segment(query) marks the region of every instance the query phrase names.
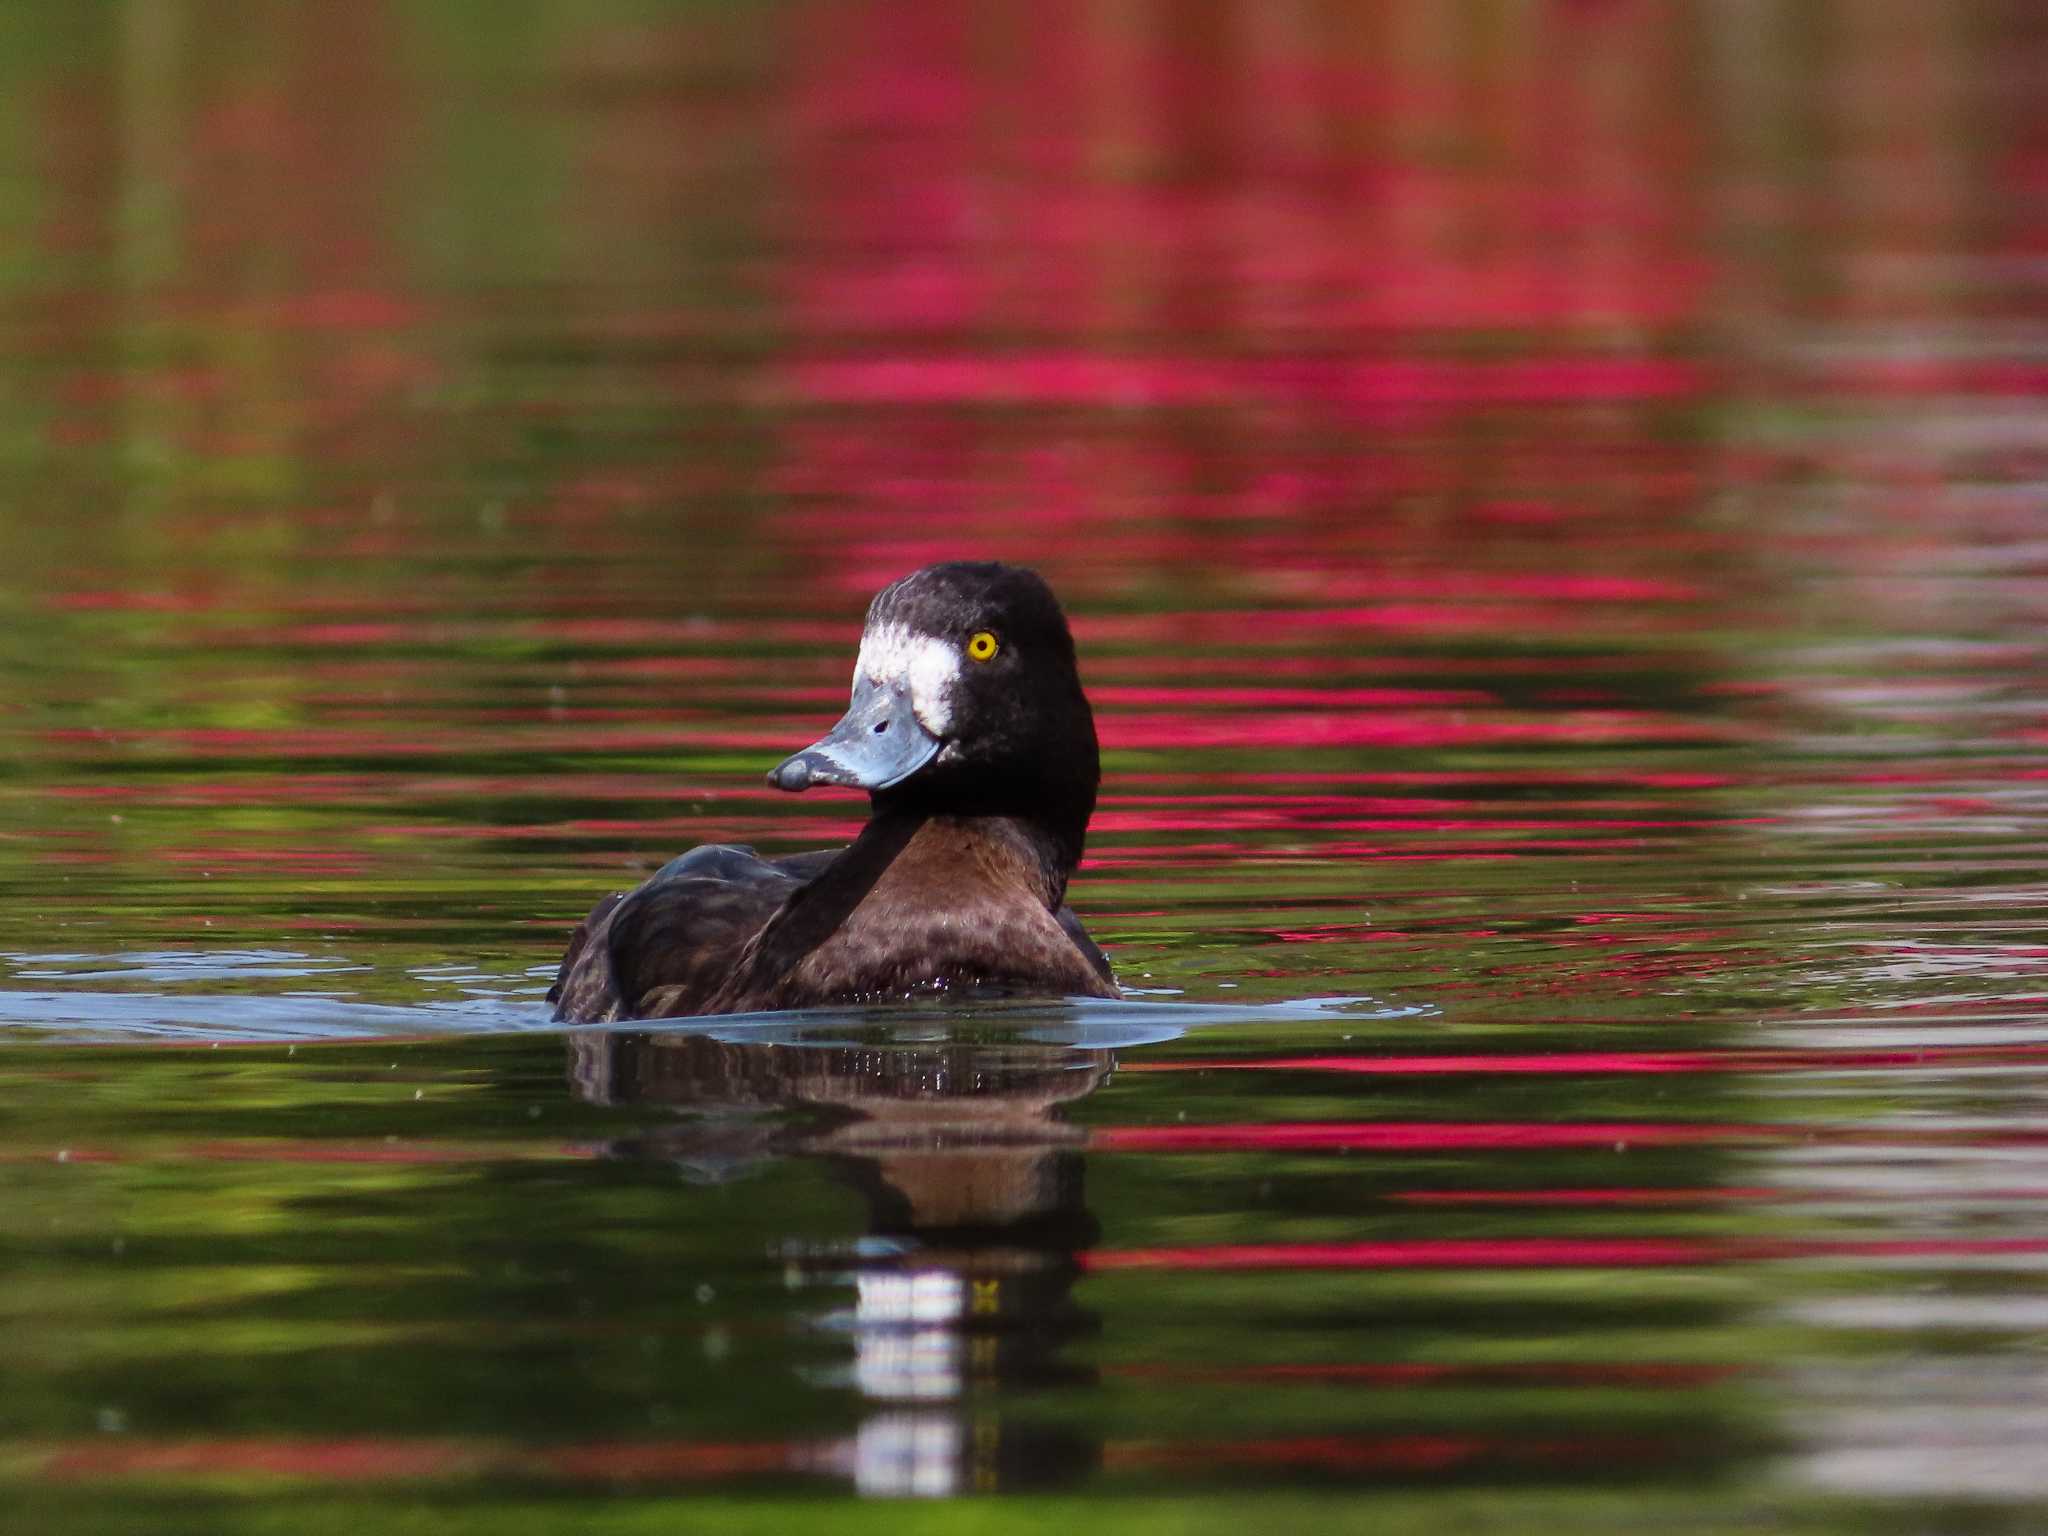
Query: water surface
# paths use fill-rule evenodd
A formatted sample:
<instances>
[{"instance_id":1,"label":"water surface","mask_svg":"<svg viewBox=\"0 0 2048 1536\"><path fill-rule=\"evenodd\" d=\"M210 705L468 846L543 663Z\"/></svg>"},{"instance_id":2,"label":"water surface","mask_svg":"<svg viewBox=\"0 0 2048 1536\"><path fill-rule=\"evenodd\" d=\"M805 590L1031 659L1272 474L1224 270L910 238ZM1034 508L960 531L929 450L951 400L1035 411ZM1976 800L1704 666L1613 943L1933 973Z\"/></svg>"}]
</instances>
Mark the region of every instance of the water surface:
<instances>
[{"instance_id":1,"label":"water surface","mask_svg":"<svg viewBox=\"0 0 2048 1536\"><path fill-rule=\"evenodd\" d=\"M946 1523L960 1494L990 1523L1240 1530L1249 1519L1390 1530L2032 1530L2045 1515L2048 953L2041 926L2048 595L2048 31L2024 4L932 5L247 6L133 0L0 16L0 1160L0 1494L36 1531L631 1530ZM857 798L775 795L760 775L837 712L868 593L934 557L1031 562L1068 601L1103 736L1106 788L1074 899L1131 993L1128 1002L871 1010L647 1032L553 1029L540 998L574 917L699 840L794 851L851 835Z\"/></svg>"}]
</instances>

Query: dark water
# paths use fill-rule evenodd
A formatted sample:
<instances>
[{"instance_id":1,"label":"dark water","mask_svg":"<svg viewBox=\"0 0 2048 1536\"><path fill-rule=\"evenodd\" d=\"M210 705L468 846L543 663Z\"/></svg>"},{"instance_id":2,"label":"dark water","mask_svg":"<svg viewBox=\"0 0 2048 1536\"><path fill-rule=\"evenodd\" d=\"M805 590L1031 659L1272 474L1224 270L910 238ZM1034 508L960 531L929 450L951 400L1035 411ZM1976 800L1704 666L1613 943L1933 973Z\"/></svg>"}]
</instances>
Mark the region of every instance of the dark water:
<instances>
[{"instance_id":1,"label":"dark water","mask_svg":"<svg viewBox=\"0 0 2048 1536\"><path fill-rule=\"evenodd\" d=\"M802 5L129 3L0 11L0 1508L20 1531L787 1530L793 1522L1137 1529L2023 1531L2048 1519L2048 932L2041 919L2048 765L2048 25L2028 3ZM1015 557L1045 570L1073 610L1109 776L1076 898L1133 1001L767 1018L659 1034L554 1031L539 998L573 916L697 840L787 850L847 837L858 801L775 796L759 775L836 712L868 592L938 556Z\"/></svg>"}]
</instances>

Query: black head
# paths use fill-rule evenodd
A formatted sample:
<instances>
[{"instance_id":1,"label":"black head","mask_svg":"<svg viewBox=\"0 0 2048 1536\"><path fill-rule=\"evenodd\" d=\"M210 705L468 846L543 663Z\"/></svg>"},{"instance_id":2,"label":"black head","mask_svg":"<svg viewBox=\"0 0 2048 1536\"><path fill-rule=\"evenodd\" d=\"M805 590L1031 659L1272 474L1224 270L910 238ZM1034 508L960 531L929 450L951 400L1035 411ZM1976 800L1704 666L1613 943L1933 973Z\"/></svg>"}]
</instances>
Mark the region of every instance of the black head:
<instances>
[{"instance_id":1,"label":"black head","mask_svg":"<svg viewBox=\"0 0 2048 1536\"><path fill-rule=\"evenodd\" d=\"M1058 602L1044 580L1031 570L994 563L950 563L925 567L882 590L869 606L848 713L829 735L777 767L769 782L790 791L831 783L870 789L880 810L900 806L938 812L1012 815L1060 826L1072 822L1075 851L1093 805L1100 773L1092 715L1079 679L1072 637Z\"/></svg>"}]
</instances>

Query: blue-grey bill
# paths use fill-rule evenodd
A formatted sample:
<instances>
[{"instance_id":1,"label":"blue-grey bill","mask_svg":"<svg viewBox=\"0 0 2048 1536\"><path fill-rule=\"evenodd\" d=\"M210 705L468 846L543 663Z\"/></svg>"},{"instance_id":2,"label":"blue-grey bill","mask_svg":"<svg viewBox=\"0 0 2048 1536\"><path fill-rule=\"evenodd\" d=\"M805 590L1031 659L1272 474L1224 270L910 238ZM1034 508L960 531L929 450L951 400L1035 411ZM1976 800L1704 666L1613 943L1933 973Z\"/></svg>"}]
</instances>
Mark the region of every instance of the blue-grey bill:
<instances>
[{"instance_id":1,"label":"blue-grey bill","mask_svg":"<svg viewBox=\"0 0 2048 1536\"><path fill-rule=\"evenodd\" d=\"M768 775L768 783L786 791L800 791L819 785L855 787L872 791L890 788L911 776L937 754L943 743L924 729L916 717L907 686L874 684L862 676L856 682L848 712L825 737L787 759Z\"/></svg>"}]
</instances>

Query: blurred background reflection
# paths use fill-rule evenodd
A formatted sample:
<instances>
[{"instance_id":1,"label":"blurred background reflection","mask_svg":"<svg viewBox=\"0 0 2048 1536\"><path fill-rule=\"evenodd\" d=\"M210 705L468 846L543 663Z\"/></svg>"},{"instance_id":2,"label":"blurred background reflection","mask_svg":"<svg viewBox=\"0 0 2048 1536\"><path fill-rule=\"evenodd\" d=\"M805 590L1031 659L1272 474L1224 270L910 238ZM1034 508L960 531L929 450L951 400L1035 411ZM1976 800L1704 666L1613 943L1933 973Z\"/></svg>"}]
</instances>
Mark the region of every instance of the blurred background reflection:
<instances>
[{"instance_id":1,"label":"blurred background reflection","mask_svg":"<svg viewBox=\"0 0 2048 1536\"><path fill-rule=\"evenodd\" d=\"M1397 1530L2030 1531L2048 1514L2039 1440L2048 798L2048 12L2026 0L1051 0L1047 2L113 0L0 7L0 1320L0 1498L37 1532L591 1529L945 1518L877 1495L990 1493L988 1522L1194 1530L1367 1522ZM934 557L1033 563L1069 604L1104 742L1105 792L1073 898L1133 996L1127 1005L752 1023L736 1034L575 1034L550 1033L539 998L572 918L697 841L816 848L851 835L858 799L776 796L760 775L837 713L867 595Z\"/></svg>"}]
</instances>

